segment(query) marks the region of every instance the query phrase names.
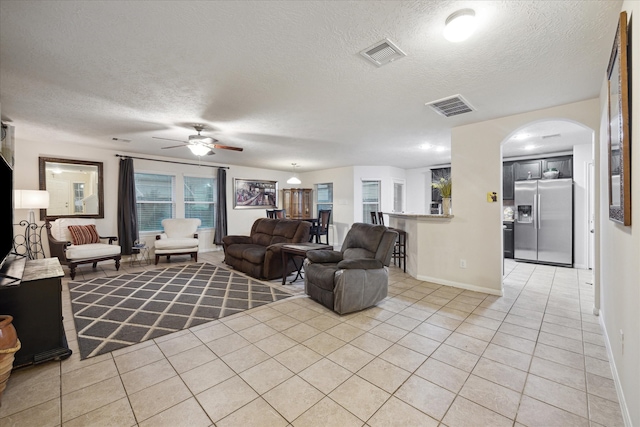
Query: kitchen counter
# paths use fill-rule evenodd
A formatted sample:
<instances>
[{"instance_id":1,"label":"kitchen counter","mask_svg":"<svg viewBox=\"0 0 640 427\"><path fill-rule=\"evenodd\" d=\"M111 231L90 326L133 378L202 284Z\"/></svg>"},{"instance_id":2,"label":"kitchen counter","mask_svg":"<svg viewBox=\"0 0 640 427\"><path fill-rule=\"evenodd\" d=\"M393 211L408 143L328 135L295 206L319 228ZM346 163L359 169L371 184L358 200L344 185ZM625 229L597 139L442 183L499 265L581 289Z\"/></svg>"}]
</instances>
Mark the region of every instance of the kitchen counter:
<instances>
[{"instance_id":1,"label":"kitchen counter","mask_svg":"<svg viewBox=\"0 0 640 427\"><path fill-rule=\"evenodd\" d=\"M408 213L397 213L399 212L387 213L383 213L387 215L391 218L407 219L424 220L449 220L455 217L453 215L430 214Z\"/></svg>"}]
</instances>

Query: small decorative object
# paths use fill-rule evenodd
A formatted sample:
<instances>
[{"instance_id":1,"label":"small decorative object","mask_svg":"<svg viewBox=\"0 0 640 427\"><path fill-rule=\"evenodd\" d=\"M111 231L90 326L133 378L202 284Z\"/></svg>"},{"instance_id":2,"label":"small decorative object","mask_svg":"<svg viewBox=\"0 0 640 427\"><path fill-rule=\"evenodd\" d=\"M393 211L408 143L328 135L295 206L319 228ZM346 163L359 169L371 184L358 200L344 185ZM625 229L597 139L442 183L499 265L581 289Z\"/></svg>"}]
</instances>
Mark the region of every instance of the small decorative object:
<instances>
[{"instance_id":1,"label":"small decorative object","mask_svg":"<svg viewBox=\"0 0 640 427\"><path fill-rule=\"evenodd\" d=\"M437 189L442 198L442 215L450 215L451 211L451 201L452 185L452 181L450 175L446 175L438 178L432 182L432 187Z\"/></svg>"},{"instance_id":2,"label":"small decorative object","mask_svg":"<svg viewBox=\"0 0 640 427\"><path fill-rule=\"evenodd\" d=\"M554 179L558 178L559 174L559 172L556 168L552 168L545 171L543 173L543 177L546 179Z\"/></svg>"},{"instance_id":3,"label":"small decorative object","mask_svg":"<svg viewBox=\"0 0 640 427\"><path fill-rule=\"evenodd\" d=\"M508 221L512 221L514 218L514 212L513 208L509 207L506 207L503 212L503 219Z\"/></svg>"},{"instance_id":4,"label":"small decorative object","mask_svg":"<svg viewBox=\"0 0 640 427\"><path fill-rule=\"evenodd\" d=\"M3 391L4 391L13 367L14 355L21 347L20 341L18 340L16 330L12 323L13 317L9 315L0 315L0 404Z\"/></svg>"},{"instance_id":5,"label":"small decorative object","mask_svg":"<svg viewBox=\"0 0 640 427\"><path fill-rule=\"evenodd\" d=\"M443 206L442 213L444 215L450 215L451 213L451 198L449 197L443 197L442 200L442 208Z\"/></svg>"}]
</instances>

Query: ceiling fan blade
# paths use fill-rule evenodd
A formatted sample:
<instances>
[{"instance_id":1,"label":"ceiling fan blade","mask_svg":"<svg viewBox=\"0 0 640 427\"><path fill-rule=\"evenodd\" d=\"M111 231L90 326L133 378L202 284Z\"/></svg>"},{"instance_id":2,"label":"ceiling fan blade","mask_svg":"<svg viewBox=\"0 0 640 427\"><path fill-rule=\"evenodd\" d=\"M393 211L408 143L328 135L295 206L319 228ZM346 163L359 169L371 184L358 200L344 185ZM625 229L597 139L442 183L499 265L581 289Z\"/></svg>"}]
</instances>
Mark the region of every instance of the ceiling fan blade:
<instances>
[{"instance_id":1,"label":"ceiling fan blade","mask_svg":"<svg viewBox=\"0 0 640 427\"><path fill-rule=\"evenodd\" d=\"M162 147L160 148L162 149L169 149L173 148L184 147L184 145L174 145L176 146Z\"/></svg>"},{"instance_id":2,"label":"ceiling fan blade","mask_svg":"<svg viewBox=\"0 0 640 427\"><path fill-rule=\"evenodd\" d=\"M166 138L156 137L151 137L155 139L156 139L172 141L178 142L182 142L182 143L186 144L190 143L187 141L179 140Z\"/></svg>"},{"instance_id":3,"label":"ceiling fan blade","mask_svg":"<svg viewBox=\"0 0 640 427\"><path fill-rule=\"evenodd\" d=\"M243 148L231 146L215 144L211 144L212 147L216 149L223 149L235 151L243 151Z\"/></svg>"}]
</instances>

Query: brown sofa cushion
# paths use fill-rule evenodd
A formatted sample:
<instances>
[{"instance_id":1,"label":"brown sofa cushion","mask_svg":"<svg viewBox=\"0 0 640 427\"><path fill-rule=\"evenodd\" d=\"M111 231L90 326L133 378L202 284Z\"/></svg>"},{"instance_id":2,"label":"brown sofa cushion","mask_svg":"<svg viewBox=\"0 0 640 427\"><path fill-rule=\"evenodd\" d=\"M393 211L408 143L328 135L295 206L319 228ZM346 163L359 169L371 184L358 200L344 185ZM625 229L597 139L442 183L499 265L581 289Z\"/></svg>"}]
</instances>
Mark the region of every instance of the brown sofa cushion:
<instances>
[{"instance_id":1,"label":"brown sofa cushion","mask_svg":"<svg viewBox=\"0 0 640 427\"><path fill-rule=\"evenodd\" d=\"M223 240L225 255L225 263L255 278L271 280L282 276L282 261L280 248L281 244L308 242L311 223L306 221L280 219L260 218L254 222L249 236L225 236ZM292 260L287 267L287 273L293 271L294 265Z\"/></svg>"}]
</instances>

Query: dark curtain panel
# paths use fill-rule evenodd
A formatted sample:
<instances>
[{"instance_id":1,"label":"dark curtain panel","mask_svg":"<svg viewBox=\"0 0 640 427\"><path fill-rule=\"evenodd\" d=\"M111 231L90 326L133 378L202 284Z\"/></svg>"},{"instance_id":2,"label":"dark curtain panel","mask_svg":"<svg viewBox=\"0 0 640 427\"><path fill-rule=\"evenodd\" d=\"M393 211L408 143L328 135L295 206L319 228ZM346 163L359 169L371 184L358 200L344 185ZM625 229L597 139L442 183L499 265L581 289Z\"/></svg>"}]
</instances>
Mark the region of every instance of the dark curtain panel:
<instances>
[{"instance_id":1,"label":"dark curtain panel","mask_svg":"<svg viewBox=\"0 0 640 427\"><path fill-rule=\"evenodd\" d=\"M133 158L123 158L120 162L119 170L118 213L118 234L119 244L122 249L122 254L131 256L134 243L138 238L137 208L136 203L135 183Z\"/></svg>"},{"instance_id":2,"label":"dark curtain panel","mask_svg":"<svg viewBox=\"0 0 640 427\"><path fill-rule=\"evenodd\" d=\"M226 170L219 167L217 175L217 192L216 215L216 219L214 239L214 244L218 245L222 245L222 240L227 234L227 212L226 179Z\"/></svg>"}]
</instances>

